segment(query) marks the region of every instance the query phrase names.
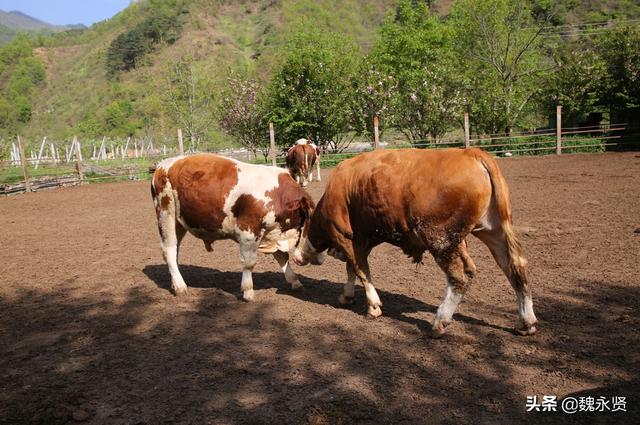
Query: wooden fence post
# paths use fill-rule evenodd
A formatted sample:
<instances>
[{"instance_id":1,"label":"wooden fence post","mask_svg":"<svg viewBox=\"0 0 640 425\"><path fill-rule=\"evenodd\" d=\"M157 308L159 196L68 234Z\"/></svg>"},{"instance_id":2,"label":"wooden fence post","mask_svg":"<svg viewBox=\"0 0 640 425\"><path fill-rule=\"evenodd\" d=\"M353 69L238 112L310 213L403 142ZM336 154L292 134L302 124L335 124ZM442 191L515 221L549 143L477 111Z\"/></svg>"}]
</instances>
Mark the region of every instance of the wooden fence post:
<instances>
[{"instance_id":1,"label":"wooden fence post","mask_svg":"<svg viewBox=\"0 0 640 425\"><path fill-rule=\"evenodd\" d=\"M56 157L56 153L55 148L53 143L50 143L49 147L50 149L50 153L52 160L53 164L57 164L58 162L58 158Z\"/></svg>"},{"instance_id":2,"label":"wooden fence post","mask_svg":"<svg viewBox=\"0 0 640 425\"><path fill-rule=\"evenodd\" d=\"M183 138L182 130L180 127L178 130L178 139L179 155L184 155L184 151Z\"/></svg>"},{"instance_id":3,"label":"wooden fence post","mask_svg":"<svg viewBox=\"0 0 640 425\"><path fill-rule=\"evenodd\" d=\"M31 192L31 188L29 180L28 167L28 161L25 154L23 144L19 135L18 138L18 145L20 156L20 161L22 165L23 171L23 175L25 183L25 193Z\"/></svg>"},{"instance_id":4,"label":"wooden fence post","mask_svg":"<svg viewBox=\"0 0 640 425\"><path fill-rule=\"evenodd\" d=\"M73 138L75 148L76 158L76 168L79 176L80 184L84 180L84 176L82 163L82 159L80 146L80 142L78 141L76 136L74 136L74 140Z\"/></svg>"},{"instance_id":5,"label":"wooden fence post","mask_svg":"<svg viewBox=\"0 0 640 425\"><path fill-rule=\"evenodd\" d=\"M561 105L557 105L556 110L556 130L557 134L556 141L556 153L557 155L561 155L562 151L562 121L561 123L562 117L562 107Z\"/></svg>"},{"instance_id":6,"label":"wooden fence post","mask_svg":"<svg viewBox=\"0 0 640 425\"><path fill-rule=\"evenodd\" d=\"M276 149L275 142L274 127L272 122L269 123L270 145L270 154L272 162L272 166L276 167Z\"/></svg>"},{"instance_id":7,"label":"wooden fence post","mask_svg":"<svg viewBox=\"0 0 640 425\"><path fill-rule=\"evenodd\" d=\"M470 138L469 117L469 113L465 111L464 116L464 128L465 144L465 148L469 148L470 146Z\"/></svg>"},{"instance_id":8,"label":"wooden fence post","mask_svg":"<svg viewBox=\"0 0 640 425\"><path fill-rule=\"evenodd\" d=\"M15 144L15 143L12 142L12 156L15 162L15 165L18 165L20 156L18 148Z\"/></svg>"},{"instance_id":9,"label":"wooden fence post","mask_svg":"<svg viewBox=\"0 0 640 425\"><path fill-rule=\"evenodd\" d=\"M43 154L46 143L46 137L45 135L41 144L37 159L34 168L37 169Z\"/></svg>"},{"instance_id":10,"label":"wooden fence post","mask_svg":"<svg viewBox=\"0 0 640 425\"><path fill-rule=\"evenodd\" d=\"M125 145L124 149L122 151L122 159L125 159L125 157L128 147L131 137L128 137L128 138Z\"/></svg>"},{"instance_id":11,"label":"wooden fence post","mask_svg":"<svg viewBox=\"0 0 640 425\"><path fill-rule=\"evenodd\" d=\"M374 150L380 149L379 148L379 120L377 115L375 115L373 119L374 133L374 147L373 145Z\"/></svg>"}]
</instances>

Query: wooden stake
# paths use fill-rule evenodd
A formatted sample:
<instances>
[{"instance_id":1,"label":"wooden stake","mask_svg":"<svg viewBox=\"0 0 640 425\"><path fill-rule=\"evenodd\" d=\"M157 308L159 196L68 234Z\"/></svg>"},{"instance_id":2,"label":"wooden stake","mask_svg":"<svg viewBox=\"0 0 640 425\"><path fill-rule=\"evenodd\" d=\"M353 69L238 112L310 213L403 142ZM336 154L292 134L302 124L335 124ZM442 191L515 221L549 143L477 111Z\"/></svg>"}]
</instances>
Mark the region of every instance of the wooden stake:
<instances>
[{"instance_id":1,"label":"wooden stake","mask_svg":"<svg viewBox=\"0 0 640 425\"><path fill-rule=\"evenodd\" d=\"M53 143L50 143L50 147L49 145L50 150L50 154L54 164L55 164L58 162L58 158L56 156L55 148Z\"/></svg>"},{"instance_id":2,"label":"wooden stake","mask_svg":"<svg viewBox=\"0 0 640 425\"><path fill-rule=\"evenodd\" d=\"M562 107L561 105L557 105L556 112L556 130L557 134L556 143L556 153L557 155L561 155L562 151L562 122L561 124L562 116Z\"/></svg>"},{"instance_id":3,"label":"wooden stake","mask_svg":"<svg viewBox=\"0 0 640 425\"><path fill-rule=\"evenodd\" d=\"M375 115L373 119L374 131L374 147L373 145L374 150L380 149L379 148L379 120L377 115Z\"/></svg>"},{"instance_id":4,"label":"wooden stake","mask_svg":"<svg viewBox=\"0 0 640 425\"><path fill-rule=\"evenodd\" d=\"M184 155L184 149L183 140L182 129L179 128L178 131L178 141L179 151L179 155Z\"/></svg>"},{"instance_id":5,"label":"wooden stake","mask_svg":"<svg viewBox=\"0 0 640 425\"><path fill-rule=\"evenodd\" d=\"M124 159L126 154L131 137L128 137L124 148L122 151L122 159Z\"/></svg>"},{"instance_id":6,"label":"wooden stake","mask_svg":"<svg viewBox=\"0 0 640 425\"><path fill-rule=\"evenodd\" d=\"M46 136L44 136L41 145L38 155L35 165L35 169L37 169L43 154L45 145L46 145Z\"/></svg>"},{"instance_id":7,"label":"wooden stake","mask_svg":"<svg viewBox=\"0 0 640 425\"><path fill-rule=\"evenodd\" d=\"M31 192L31 188L29 179L28 168L28 161L25 154L23 144L21 140L20 136L18 136L18 144L21 162L23 170L23 175L25 183L25 193Z\"/></svg>"},{"instance_id":8,"label":"wooden stake","mask_svg":"<svg viewBox=\"0 0 640 425\"><path fill-rule=\"evenodd\" d=\"M468 111L467 113L466 111L464 114L464 128L465 144L465 148L469 148L471 143L470 140L469 116L469 115Z\"/></svg>"},{"instance_id":9,"label":"wooden stake","mask_svg":"<svg viewBox=\"0 0 640 425\"><path fill-rule=\"evenodd\" d=\"M272 122L269 123L270 145L270 154L272 162L272 166L276 166L277 165L276 160L276 151L275 140L274 127Z\"/></svg>"},{"instance_id":10,"label":"wooden stake","mask_svg":"<svg viewBox=\"0 0 640 425\"><path fill-rule=\"evenodd\" d=\"M82 159L80 146L80 142L78 141L76 136L74 136L73 142L75 147L76 159L76 167L79 177L80 182L84 181L84 176L82 163Z\"/></svg>"}]
</instances>

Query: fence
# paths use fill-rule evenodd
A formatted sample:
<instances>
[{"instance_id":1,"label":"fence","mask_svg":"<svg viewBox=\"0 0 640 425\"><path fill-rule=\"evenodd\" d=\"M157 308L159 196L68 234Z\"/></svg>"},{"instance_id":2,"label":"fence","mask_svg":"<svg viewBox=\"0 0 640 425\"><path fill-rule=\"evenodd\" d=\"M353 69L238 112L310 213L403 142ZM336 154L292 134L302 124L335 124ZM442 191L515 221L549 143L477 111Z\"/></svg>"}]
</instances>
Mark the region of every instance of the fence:
<instances>
[{"instance_id":1,"label":"fence","mask_svg":"<svg viewBox=\"0 0 640 425\"><path fill-rule=\"evenodd\" d=\"M150 167L160 159L184 153L182 131L178 130L178 147L168 147L164 144L155 146L153 140L129 139L118 141L111 141L104 138L98 143L84 144L75 137L68 145L55 144L43 138L37 153L32 151L30 156L25 155L24 146L20 137L11 147L9 160L0 164L0 194L12 194L59 186L75 185L87 182L112 181L124 179L135 180L148 178ZM377 119L374 119L374 139L372 143L353 143L349 149L339 153L326 152L320 156L323 167L331 167L343 160L363 152L379 148L392 149L411 147L437 149L452 147L479 147L497 155L537 155L585 152L602 152L612 147L624 147L630 134L638 131L625 124L615 124L561 128L561 109L558 108L556 128L508 134L474 135L470 133L468 113L464 115L464 136L436 140L415 140L410 143L406 140L380 141ZM271 145L268 159L252 157L246 149L217 151L217 153L256 163L284 166L286 150L278 151L275 144L275 131L270 123L269 134Z\"/></svg>"}]
</instances>

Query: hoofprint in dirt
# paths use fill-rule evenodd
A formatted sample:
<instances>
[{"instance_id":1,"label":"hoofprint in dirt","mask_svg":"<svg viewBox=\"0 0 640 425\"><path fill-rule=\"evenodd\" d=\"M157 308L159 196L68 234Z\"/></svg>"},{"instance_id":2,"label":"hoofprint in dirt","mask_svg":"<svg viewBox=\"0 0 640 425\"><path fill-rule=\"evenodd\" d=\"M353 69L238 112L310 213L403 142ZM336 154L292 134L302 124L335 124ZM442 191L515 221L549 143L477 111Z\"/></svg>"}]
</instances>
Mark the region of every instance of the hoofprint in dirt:
<instances>
[{"instance_id":1,"label":"hoofprint in dirt","mask_svg":"<svg viewBox=\"0 0 640 425\"><path fill-rule=\"evenodd\" d=\"M274 259L262 256L254 273L255 302L237 301L240 263L237 243L217 242L208 254L200 241L187 236L180 252L181 271L191 291L185 299L171 296L169 272L162 259L148 183L134 182L82 186L0 199L2 282L0 289L0 423L64 423L77 420L95 424L172 423L475 423L640 423L640 319L640 234L633 231L640 227L640 156L634 153L503 159L498 162L512 190L514 216L528 260L540 333L530 337L517 337L510 331L517 318L516 297L484 245L470 237L470 252L479 272L444 340L429 339L428 330L445 290L444 275L430 258L417 268L398 249L385 245L376 248L369 259L385 315L375 321L366 320L366 300L360 287L353 308L338 308L337 298L346 278L343 264L331 258L321 267L296 268L306 289L300 292L290 291ZM527 395L567 397L626 397L626 412L562 413L526 412ZM331 172L326 172L322 182L308 186L316 202Z\"/></svg>"}]
</instances>

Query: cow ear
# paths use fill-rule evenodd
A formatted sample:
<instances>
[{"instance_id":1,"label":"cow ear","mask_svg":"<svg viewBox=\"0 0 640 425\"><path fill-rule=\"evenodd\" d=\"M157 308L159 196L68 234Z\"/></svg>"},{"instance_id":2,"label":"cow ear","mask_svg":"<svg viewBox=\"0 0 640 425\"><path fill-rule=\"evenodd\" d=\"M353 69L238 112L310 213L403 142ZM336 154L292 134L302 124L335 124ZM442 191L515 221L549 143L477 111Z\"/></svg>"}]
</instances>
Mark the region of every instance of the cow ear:
<instances>
[{"instance_id":1,"label":"cow ear","mask_svg":"<svg viewBox=\"0 0 640 425\"><path fill-rule=\"evenodd\" d=\"M314 208L314 204L312 199L308 197L305 196L301 198L300 202L300 206L301 208L305 213L307 217L310 217L313 212Z\"/></svg>"}]
</instances>

